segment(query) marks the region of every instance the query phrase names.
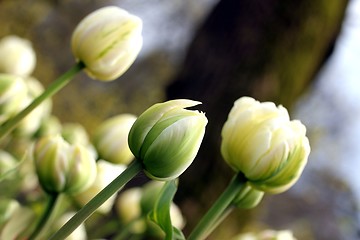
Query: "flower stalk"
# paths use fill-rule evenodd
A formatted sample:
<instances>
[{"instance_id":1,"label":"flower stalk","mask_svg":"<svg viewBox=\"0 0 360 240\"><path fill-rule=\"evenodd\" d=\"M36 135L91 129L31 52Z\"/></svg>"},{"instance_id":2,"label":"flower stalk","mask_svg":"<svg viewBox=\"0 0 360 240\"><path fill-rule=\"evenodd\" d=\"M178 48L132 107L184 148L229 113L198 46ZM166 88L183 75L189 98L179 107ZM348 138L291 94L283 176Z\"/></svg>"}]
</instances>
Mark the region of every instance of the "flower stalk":
<instances>
[{"instance_id":1,"label":"flower stalk","mask_svg":"<svg viewBox=\"0 0 360 240\"><path fill-rule=\"evenodd\" d=\"M246 185L246 180L242 173L237 173L233 178L230 183L225 190L216 201L208 211L202 218L190 234L187 240L198 240L205 239L220 222L220 220L229 214L228 210L232 203L235 198L239 193Z\"/></svg>"},{"instance_id":2,"label":"flower stalk","mask_svg":"<svg viewBox=\"0 0 360 240\"><path fill-rule=\"evenodd\" d=\"M0 127L0 141L11 131L16 127L18 123L45 100L51 97L60 90L71 81L76 74L82 70L85 66L82 62L78 62L78 63L65 73L61 76L51 85L39 96L33 100L33 102L20 112L12 118L10 119L1 126Z\"/></svg>"},{"instance_id":3,"label":"flower stalk","mask_svg":"<svg viewBox=\"0 0 360 240\"><path fill-rule=\"evenodd\" d=\"M35 240L38 236L48 221L51 215L55 208L56 203L59 196L58 192L53 194L49 194L48 196L49 196L48 204L41 217L35 229L31 235L30 234L29 240Z\"/></svg>"},{"instance_id":4,"label":"flower stalk","mask_svg":"<svg viewBox=\"0 0 360 240\"><path fill-rule=\"evenodd\" d=\"M78 212L61 228L53 235L48 239L53 240L64 239L68 236L83 222L98 208L108 199L119 190L142 170L142 165L138 160L134 160L125 170L106 187L100 192L82 208Z\"/></svg>"}]
</instances>

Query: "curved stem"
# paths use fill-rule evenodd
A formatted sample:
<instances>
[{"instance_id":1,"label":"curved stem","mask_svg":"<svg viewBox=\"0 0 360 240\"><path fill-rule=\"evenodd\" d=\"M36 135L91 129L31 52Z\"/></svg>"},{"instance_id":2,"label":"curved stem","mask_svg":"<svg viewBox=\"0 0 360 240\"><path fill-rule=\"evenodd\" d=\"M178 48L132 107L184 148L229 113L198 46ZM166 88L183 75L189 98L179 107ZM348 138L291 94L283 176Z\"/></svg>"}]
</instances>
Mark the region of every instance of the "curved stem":
<instances>
[{"instance_id":1,"label":"curved stem","mask_svg":"<svg viewBox=\"0 0 360 240\"><path fill-rule=\"evenodd\" d=\"M7 121L2 125L0 127L0 140L11 131L15 128L17 124L33 110L45 100L50 97L52 96L60 90L73 79L74 76L86 66L81 62L79 62L65 73L53 82L41 95L34 99L32 103L12 118Z\"/></svg>"},{"instance_id":2,"label":"curved stem","mask_svg":"<svg viewBox=\"0 0 360 240\"><path fill-rule=\"evenodd\" d=\"M98 208L109 198L118 191L128 182L140 172L142 168L141 162L135 159L127 168L124 172L123 172L101 191L82 208L62 227L53 235L49 239L55 240L64 239L68 236L82 223Z\"/></svg>"},{"instance_id":3,"label":"curved stem","mask_svg":"<svg viewBox=\"0 0 360 240\"><path fill-rule=\"evenodd\" d=\"M198 240L205 239L211 232L220 222L219 220L223 219L223 216L226 216L226 211L236 196L241 190L245 186L246 180L244 176L240 172L234 176L230 183L225 190L216 201L208 211L189 235L188 240Z\"/></svg>"},{"instance_id":4,"label":"curved stem","mask_svg":"<svg viewBox=\"0 0 360 240\"><path fill-rule=\"evenodd\" d=\"M34 240L40 233L43 228L46 224L50 217L53 211L57 201L59 194L57 193L55 194L49 194L49 200L48 204L37 225L35 229L28 239L30 240Z\"/></svg>"}]
</instances>

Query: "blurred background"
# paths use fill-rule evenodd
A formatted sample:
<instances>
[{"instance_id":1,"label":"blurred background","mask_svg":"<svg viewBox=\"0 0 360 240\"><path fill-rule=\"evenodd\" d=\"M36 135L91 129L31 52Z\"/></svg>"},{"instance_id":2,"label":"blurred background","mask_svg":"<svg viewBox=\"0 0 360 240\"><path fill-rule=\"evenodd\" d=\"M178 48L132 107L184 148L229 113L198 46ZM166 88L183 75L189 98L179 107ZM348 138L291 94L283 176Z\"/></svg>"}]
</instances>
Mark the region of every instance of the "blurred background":
<instances>
[{"instance_id":1,"label":"blurred background","mask_svg":"<svg viewBox=\"0 0 360 240\"><path fill-rule=\"evenodd\" d=\"M285 106L290 110L292 118L300 119L307 127L312 149L308 165L300 181L290 190L283 194L266 197L255 210L235 210L209 239L225 239L244 231L264 229L290 229L298 239L346 239L360 239L359 218L360 186L360 150L359 146L360 128L360 18L360 0L341 1L313 0L288 1L274 0L196 0L121 0L115 1L101 0L1 0L0 5L0 37L15 35L31 40L37 55L37 65L33 75L46 86L74 64L70 46L70 40L73 29L84 16L104 5L117 5L142 18L144 22L144 47L134 65L118 80L106 83L89 79L85 74L81 74L53 98L54 114L64 122L78 122L84 125L89 132L102 121L109 117L122 113L139 114L154 103L175 98L187 98L202 101L201 110L205 112L209 120L206 136L198 156L192 165L181 177L175 201L181 208L187 220L185 233L189 232L226 186L233 174L231 170L222 160L219 149L221 128L233 103L237 98L247 95L262 101L269 100Z\"/></svg>"}]
</instances>

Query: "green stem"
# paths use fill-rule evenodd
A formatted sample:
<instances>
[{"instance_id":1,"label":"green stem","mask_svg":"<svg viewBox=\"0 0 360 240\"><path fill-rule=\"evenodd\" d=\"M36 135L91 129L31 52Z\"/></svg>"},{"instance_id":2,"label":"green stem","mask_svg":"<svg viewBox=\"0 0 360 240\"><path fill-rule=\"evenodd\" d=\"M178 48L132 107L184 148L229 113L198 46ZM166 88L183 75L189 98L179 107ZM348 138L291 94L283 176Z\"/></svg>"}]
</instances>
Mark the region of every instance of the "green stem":
<instances>
[{"instance_id":1,"label":"green stem","mask_svg":"<svg viewBox=\"0 0 360 240\"><path fill-rule=\"evenodd\" d=\"M211 232L220 222L219 219L222 219L226 211L231 204L234 199L244 186L245 186L246 180L242 174L238 172L238 174L234 176L230 183L225 190L204 216L190 234L187 240L198 240L205 239Z\"/></svg>"},{"instance_id":2,"label":"green stem","mask_svg":"<svg viewBox=\"0 0 360 240\"><path fill-rule=\"evenodd\" d=\"M141 162L135 159L127 168L124 172L123 172L107 186L101 191L82 208L62 227L53 235L49 239L56 240L64 239L68 236L82 223L98 208L108 199L114 194L118 191L128 182L140 172L142 168Z\"/></svg>"},{"instance_id":3,"label":"green stem","mask_svg":"<svg viewBox=\"0 0 360 240\"><path fill-rule=\"evenodd\" d=\"M49 199L48 204L39 221L35 229L28 239L31 240L32 240L36 239L39 234L46 224L50 217L53 211L57 201L59 194L57 193L55 194L49 194Z\"/></svg>"},{"instance_id":4,"label":"green stem","mask_svg":"<svg viewBox=\"0 0 360 240\"><path fill-rule=\"evenodd\" d=\"M74 76L86 66L82 62L78 62L78 63L65 73L53 82L41 95L34 99L32 103L12 118L7 121L2 125L0 127L0 140L4 138L7 134L15 128L17 124L33 110L45 100L51 97L60 90L73 79Z\"/></svg>"}]
</instances>

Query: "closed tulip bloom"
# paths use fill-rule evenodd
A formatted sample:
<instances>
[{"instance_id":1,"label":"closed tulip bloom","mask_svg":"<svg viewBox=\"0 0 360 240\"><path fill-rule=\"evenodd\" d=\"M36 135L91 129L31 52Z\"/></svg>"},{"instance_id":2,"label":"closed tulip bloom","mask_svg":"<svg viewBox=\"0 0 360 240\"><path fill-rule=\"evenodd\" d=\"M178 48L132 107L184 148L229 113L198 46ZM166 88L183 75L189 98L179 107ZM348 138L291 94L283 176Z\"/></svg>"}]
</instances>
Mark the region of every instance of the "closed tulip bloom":
<instances>
[{"instance_id":1,"label":"closed tulip bloom","mask_svg":"<svg viewBox=\"0 0 360 240\"><path fill-rule=\"evenodd\" d=\"M123 74L135 60L142 47L142 20L122 9L114 6L108 6L100 9L90 14L81 21L73 32L71 43L73 53L76 59L84 63L86 68L85 70L91 78L107 81L114 80Z\"/></svg>"},{"instance_id":2,"label":"closed tulip bloom","mask_svg":"<svg viewBox=\"0 0 360 240\"><path fill-rule=\"evenodd\" d=\"M155 104L138 117L131 129L129 135L129 147L137 159L142 162L145 173L151 178L157 180L168 180L176 178L187 169L194 159L199 149L205 132L205 128L207 124L207 119L203 113L192 110L186 110L185 108L194 106L201 103L190 100L173 100L162 103Z\"/></svg>"},{"instance_id":3,"label":"closed tulip bloom","mask_svg":"<svg viewBox=\"0 0 360 240\"><path fill-rule=\"evenodd\" d=\"M95 130L93 137L93 143L100 157L105 160L113 163L122 164L127 164L131 162L134 158L134 156L130 150L128 143L128 135L131 128L136 119L136 116L129 114L121 114L106 120L102 123Z\"/></svg>"},{"instance_id":4,"label":"closed tulip bloom","mask_svg":"<svg viewBox=\"0 0 360 240\"><path fill-rule=\"evenodd\" d=\"M34 150L34 159L36 172L40 183L44 190L49 193L59 193L63 192L70 193L77 193L85 190L91 186L95 179L96 175L96 164L95 160L87 149L80 145L70 145L58 135L59 136L50 136L41 138L36 144Z\"/></svg>"},{"instance_id":5,"label":"closed tulip bloom","mask_svg":"<svg viewBox=\"0 0 360 240\"><path fill-rule=\"evenodd\" d=\"M242 97L236 101L222 130L222 140L221 149L222 155L226 162L236 171L242 172L253 187L259 190L272 193L279 193L287 190L298 180L306 164L310 150L309 142L306 136L306 128L300 121L296 120L290 121L288 112L284 107L280 106L276 107L275 103L267 102L261 103L249 97Z\"/></svg>"},{"instance_id":6,"label":"closed tulip bloom","mask_svg":"<svg viewBox=\"0 0 360 240\"><path fill-rule=\"evenodd\" d=\"M31 44L28 40L15 36L7 36L0 40L0 72L22 76L29 76L33 71L35 67L36 63L36 56Z\"/></svg>"}]
</instances>

